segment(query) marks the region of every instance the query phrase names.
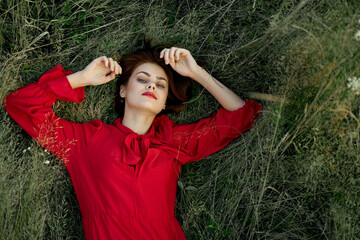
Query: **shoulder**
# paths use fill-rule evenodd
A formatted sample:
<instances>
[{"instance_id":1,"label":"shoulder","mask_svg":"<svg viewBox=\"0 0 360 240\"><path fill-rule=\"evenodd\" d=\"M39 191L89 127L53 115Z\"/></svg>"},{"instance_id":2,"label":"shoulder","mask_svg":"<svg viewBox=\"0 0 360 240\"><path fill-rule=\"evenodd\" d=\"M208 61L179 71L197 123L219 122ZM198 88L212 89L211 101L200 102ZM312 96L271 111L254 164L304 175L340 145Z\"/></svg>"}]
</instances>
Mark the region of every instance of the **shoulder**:
<instances>
[{"instance_id":1,"label":"shoulder","mask_svg":"<svg viewBox=\"0 0 360 240\"><path fill-rule=\"evenodd\" d=\"M99 131L107 130L114 131L117 127L115 123L115 122L119 120L115 120L113 124L108 124L103 122L103 121L99 119L95 119L88 122L78 123L84 126L84 128L93 130L94 131Z\"/></svg>"},{"instance_id":2,"label":"shoulder","mask_svg":"<svg viewBox=\"0 0 360 240\"><path fill-rule=\"evenodd\" d=\"M94 126L94 127L98 127L99 128L103 127L103 125L107 125L108 124L104 124L102 120L96 119L95 119L91 121L87 124L90 124Z\"/></svg>"}]
</instances>

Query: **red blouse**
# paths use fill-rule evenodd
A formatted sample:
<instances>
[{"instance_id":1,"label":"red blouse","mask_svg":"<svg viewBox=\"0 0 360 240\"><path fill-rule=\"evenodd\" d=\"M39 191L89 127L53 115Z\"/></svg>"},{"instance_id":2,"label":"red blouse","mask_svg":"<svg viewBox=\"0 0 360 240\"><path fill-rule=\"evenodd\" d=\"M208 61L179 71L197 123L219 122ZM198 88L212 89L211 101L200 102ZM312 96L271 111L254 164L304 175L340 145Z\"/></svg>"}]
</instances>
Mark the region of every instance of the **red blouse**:
<instances>
[{"instance_id":1,"label":"red blouse","mask_svg":"<svg viewBox=\"0 0 360 240\"><path fill-rule=\"evenodd\" d=\"M155 118L149 132L144 135L140 135L123 125L120 118L116 119L112 125L106 124L97 119L87 123L73 123L57 117L51 108L56 100L73 101L80 103L84 100L84 88L73 89L65 76L73 72L64 71L61 65L57 66L43 75L38 82L27 85L8 95L3 101L4 106L9 115L37 141L50 152L63 160L69 173L79 202L86 239L186 239L174 213L178 177L183 164L201 159L224 148L231 140L238 137L245 131L251 128L262 107L256 102L252 100L246 100L245 105L237 110L231 112L221 108L211 116L192 124L176 124L164 115Z\"/></svg>"}]
</instances>

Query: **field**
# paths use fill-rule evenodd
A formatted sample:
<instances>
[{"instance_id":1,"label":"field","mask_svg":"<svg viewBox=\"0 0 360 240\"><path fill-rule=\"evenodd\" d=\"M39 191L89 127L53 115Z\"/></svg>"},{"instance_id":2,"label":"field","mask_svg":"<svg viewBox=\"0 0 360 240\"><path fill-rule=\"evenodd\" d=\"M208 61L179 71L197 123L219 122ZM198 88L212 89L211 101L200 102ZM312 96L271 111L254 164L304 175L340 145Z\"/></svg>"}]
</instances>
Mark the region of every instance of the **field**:
<instances>
[{"instance_id":1,"label":"field","mask_svg":"<svg viewBox=\"0 0 360 240\"><path fill-rule=\"evenodd\" d=\"M74 72L81 70L95 58L104 55L117 58L142 46L144 39L152 38L155 43L167 43L189 49L197 61L202 63L215 77L242 97L256 99L264 108L255 126L218 153L197 162L184 166L178 184L176 215L187 239L360 239L360 43L360 1L270 0L224 1L220 0L198 1L109 1L88 0L68 1L43 0L35 1L4 1L0 2L0 98L27 84L37 81L41 75L58 64ZM79 206L69 176L61 161L48 153L10 118L1 106L0 137L0 239L84 239ZM72 122L84 122L99 118L110 125L116 118L113 103L115 80L102 86L86 87L85 101L80 104L58 101L53 108L57 115ZM193 99L188 103L185 111L169 117L177 123L189 123L207 116L219 108L218 102L196 82L193 87Z\"/></svg>"}]
</instances>

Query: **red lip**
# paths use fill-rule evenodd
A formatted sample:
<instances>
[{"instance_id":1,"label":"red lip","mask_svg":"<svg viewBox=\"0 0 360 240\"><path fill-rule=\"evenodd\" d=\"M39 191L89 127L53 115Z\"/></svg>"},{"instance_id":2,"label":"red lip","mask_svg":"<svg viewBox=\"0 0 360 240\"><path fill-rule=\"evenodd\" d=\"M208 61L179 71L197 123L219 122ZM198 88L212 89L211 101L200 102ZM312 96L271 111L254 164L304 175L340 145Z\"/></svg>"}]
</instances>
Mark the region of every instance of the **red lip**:
<instances>
[{"instance_id":1,"label":"red lip","mask_svg":"<svg viewBox=\"0 0 360 240\"><path fill-rule=\"evenodd\" d=\"M157 99L157 98L153 93L149 92L144 92L142 95L151 97L155 99Z\"/></svg>"}]
</instances>

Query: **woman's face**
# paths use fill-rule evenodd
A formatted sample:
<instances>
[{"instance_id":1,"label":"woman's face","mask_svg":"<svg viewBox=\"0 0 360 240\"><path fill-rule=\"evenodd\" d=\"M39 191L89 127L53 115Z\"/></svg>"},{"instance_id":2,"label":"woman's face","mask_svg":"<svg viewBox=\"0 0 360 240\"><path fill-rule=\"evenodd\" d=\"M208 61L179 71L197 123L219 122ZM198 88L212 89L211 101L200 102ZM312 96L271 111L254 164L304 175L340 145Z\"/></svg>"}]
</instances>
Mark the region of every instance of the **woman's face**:
<instances>
[{"instance_id":1,"label":"woman's face","mask_svg":"<svg viewBox=\"0 0 360 240\"><path fill-rule=\"evenodd\" d=\"M152 63L144 63L135 68L128 81L127 86L121 86L120 91L120 96L125 98L125 111L130 108L130 109L150 112L155 115L159 113L164 108L168 94L168 79L166 74L162 67L156 64Z\"/></svg>"}]
</instances>

